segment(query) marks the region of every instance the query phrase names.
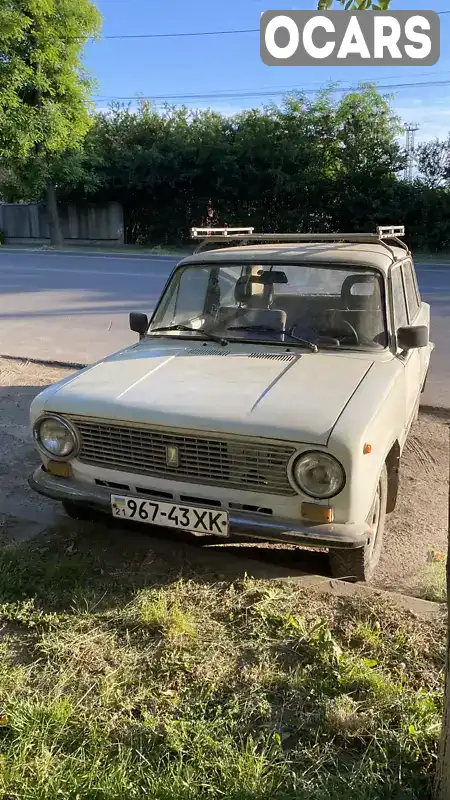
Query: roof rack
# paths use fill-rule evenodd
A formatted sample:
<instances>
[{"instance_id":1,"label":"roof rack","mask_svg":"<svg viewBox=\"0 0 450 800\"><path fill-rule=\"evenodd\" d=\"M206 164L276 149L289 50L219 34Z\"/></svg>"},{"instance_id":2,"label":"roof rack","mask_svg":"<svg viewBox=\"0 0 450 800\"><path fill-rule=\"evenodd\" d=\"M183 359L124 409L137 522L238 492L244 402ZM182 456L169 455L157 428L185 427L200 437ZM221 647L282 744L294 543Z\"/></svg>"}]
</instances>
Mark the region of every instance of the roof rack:
<instances>
[{"instance_id":1,"label":"roof rack","mask_svg":"<svg viewBox=\"0 0 450 800\"><path fill-rule=\"evenodd\" d=\"M408 254L410 248L398 237L405 236L404 226L377 226L377 233L254 233L254 228L191 228L192 238L202 239L195 252L200 252L213 243L217 244L238 245L249 245L255 243L294 243L301 242L308 243L333 242L371 244L380 244L387 249L395 261L396 256L392 248L392 244L403 249ZM391 246L386 242L391 241Z\"/></svg>"},{"instance_id":2,"label":"roof rack","mask_svg":"<svg viewBox=\"0 0 450 800\"><path fill-rule=\"evenodd\" d=\"M205 237L213 235L217 235L228 236L230 232L235 234L242 233L253 234L255 228L251 227L247 227L231 228L223 227L225 228L191 228L191 238L196 238Z\"/></svg>"},{"instance_id":3,"label":"roof rack","mask_svg":"<svg viewBox=\"0 0 450 800\"><path fill-rule=\"evenodd\" d=\"M404 226L377 226L377 232L380 239L384 238L399 237L403 237L405 234L405 230Z\"/></svg>"}]
</instances>

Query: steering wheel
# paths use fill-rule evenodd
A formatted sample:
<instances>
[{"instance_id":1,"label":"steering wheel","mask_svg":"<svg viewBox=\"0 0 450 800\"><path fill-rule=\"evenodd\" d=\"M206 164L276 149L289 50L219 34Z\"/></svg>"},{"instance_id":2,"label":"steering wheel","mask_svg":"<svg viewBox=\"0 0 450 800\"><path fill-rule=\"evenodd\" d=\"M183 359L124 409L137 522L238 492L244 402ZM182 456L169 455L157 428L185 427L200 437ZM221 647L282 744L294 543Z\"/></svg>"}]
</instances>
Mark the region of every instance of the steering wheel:
<instances>
[{"instance_id":1,"label":"steering wheel","mask_svg":"<svg viewBox=\"0 0 450 800\"><path fill-rule=\"evenodd\" d=\"M334 335L330 332L331 333L323 333L319 330L317 330L318 337L317 342L336 346L340 346L341 342L341 338L347 338L347 336L343 337L339 337L334 334L337 332L333 331ZM360 342L360 338L356 330L352 324L347 320L343 319L341 323L349 328L350 333L354 339L356 345L359 346ZM295 330L298 326L294 324L289 332L289 333L293 334Z\"/></svg>"},{"instance_id":2,"label":"steering wheel","mask_svg":"<svg viewBox=\"0 0 450 800\"><path fill-rule=\"evenodd\" d=\"M356 330L352 324L347 320L343 319L341 324L345 324L350 330L350 332L354 338L356 345L359 346L360 342L360 338ZM339 337L326 334L321 336L319 331L316 332L319 333L319 337L322 341L326 339L328 344L340 345ZM291 335L295 335L295 331L299 325L294 324L287 333Z\"/></svg>"},{"instance_id":3,"label":"steering wheel","mask_svg":"<svg viewBox=\"0 0 450 800\"><path fill-rule=\"evenodd\" d=\"M342 323L346 325L350 330L354 337L356 345L359 346L360 342L359 336L356 330L352 324L347 320L346 319L342 319Z\"/></svg>"}]
</instances>

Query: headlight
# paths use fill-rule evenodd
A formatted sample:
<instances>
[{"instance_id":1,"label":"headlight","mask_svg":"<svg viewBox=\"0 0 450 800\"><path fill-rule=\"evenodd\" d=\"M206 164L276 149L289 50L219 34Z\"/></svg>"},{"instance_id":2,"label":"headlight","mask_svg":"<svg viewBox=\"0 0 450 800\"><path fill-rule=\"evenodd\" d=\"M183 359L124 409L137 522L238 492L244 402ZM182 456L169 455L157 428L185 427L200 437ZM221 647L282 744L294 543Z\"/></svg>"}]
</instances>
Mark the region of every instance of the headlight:
<instances>
[{"instance_id":1,"label":"headlight","mask_svg":"<svg viewBox=\"0 0 450 800\"><path fill-rule=\"evenodd\" d=\"M49 416L37 421L34 430L34 437L37 443L48 455L62 459L69 457L73 452L75 448L76 442L75 436L69 424L57 417L51 417Z\"/></svg>"},{"instance_id":2,"label":"headlight","mask_svg":"<svg viewBox=\"0 0 450 800\"><path fill-rule=\"evenodd\" d=\"M310 451L300 456L294 464L293 471L295 480L301 490L308 495L320 499L327 499L333 497L341 491L345 484L345 473L343 468L339 462L333 457L325 453L318 451Z\"/></svg>"}]
</instances>

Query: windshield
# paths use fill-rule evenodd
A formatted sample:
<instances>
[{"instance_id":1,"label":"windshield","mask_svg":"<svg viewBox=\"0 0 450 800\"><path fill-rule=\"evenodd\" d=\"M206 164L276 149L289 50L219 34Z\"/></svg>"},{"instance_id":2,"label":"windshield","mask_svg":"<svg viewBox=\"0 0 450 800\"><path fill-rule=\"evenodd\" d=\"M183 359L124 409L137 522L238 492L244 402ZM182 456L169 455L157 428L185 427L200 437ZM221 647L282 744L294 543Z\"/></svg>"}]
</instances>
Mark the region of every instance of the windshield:
<instances>
[{"instance_id":1,"label":"windshield","mask_svg":"<svg viewBox=\"0 0 450 800\"><path fill-rule=\"evenodd\" d=\"M178 336L186 338L219 337L228 340L257 340L274 343L294 344L296 340L312 343L321 348L383 349L387 344L382 278L376 271L362 268L325 266L308 264L288 265L253 265L232 263L224 266L209 265L189 265L176 270L151 321L148 332L150 336Z\"/></svg>"}]
</instances>

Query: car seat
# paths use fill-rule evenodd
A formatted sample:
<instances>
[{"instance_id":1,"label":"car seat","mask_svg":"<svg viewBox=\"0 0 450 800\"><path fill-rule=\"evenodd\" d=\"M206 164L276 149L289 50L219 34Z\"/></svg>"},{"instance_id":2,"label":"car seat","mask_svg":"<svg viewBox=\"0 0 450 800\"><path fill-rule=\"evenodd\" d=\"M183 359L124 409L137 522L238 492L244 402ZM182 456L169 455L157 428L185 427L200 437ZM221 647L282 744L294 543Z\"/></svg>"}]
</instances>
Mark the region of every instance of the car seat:
<instances>
[{"instance_id":1,"label":"car seat","mask_svg":"<svg viewBox=\"0 0 450 800\"><path fill-rule=\"evenodd\" d=\"M381 297L378 278L374 275L351 275L344 280L341 290L341 308L328 308L322 321L323 333L327 336L334 336L338 339L352 337L351 328L355 330L360 340L386 346L386 333L382 324ZM367 285L370 290L365 294L351 292L356 285Z\"/></svg>"},{"instance_id":2,"label":"car seat","mask_svg":"<svg viewBox=\"0 0 450 800\"><path fill-rule=\"evenodd\" d=\"M252 280L252 276L242 276L236 282L234 294L236 303L242 307L257 309L270 309L273 302L274 294L274 289L272 284L260 284L262 291L257 294L254 290L258 284Z\"/></svg>"}]
</instances>

